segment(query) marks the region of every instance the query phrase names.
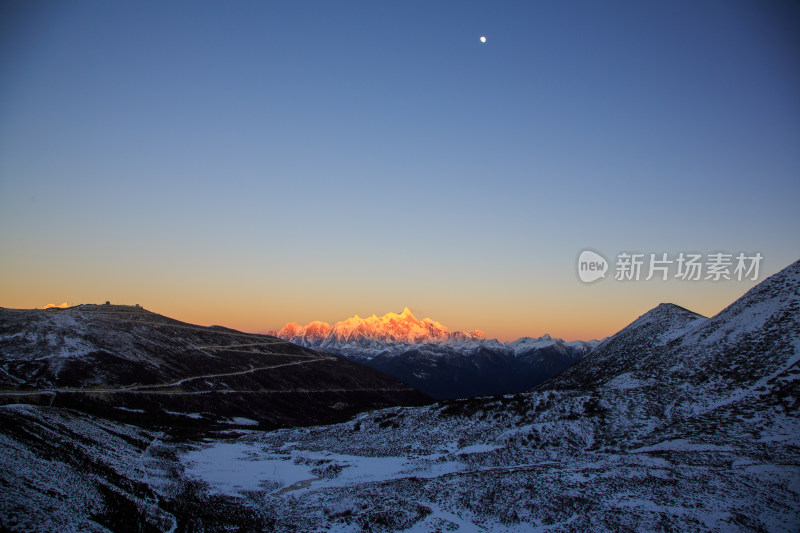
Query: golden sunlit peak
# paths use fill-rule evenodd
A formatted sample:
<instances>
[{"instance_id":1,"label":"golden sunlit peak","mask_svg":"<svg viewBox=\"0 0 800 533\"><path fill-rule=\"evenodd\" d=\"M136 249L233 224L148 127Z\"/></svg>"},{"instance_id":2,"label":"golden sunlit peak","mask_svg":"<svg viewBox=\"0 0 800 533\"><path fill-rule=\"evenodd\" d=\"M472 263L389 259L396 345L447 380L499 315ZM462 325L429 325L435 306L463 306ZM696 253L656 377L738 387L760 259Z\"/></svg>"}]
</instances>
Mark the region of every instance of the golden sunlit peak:
<instances>
[{"instance_id":1,"label":"golden sunlit peak","mask_svg":"<svg viewBox=\"0 0 800 533\"><path fill-rule=\"evenodd\" d=\"M477 329L472 331L469 334L470 337L476 339L487 339L486 334L482 331Z\"/></svg>"},{"instance_id":2,"label":"golden sunlit peak","mask_svg":"<svg viewBox=\"0 0 800 533\"><path fill-rule=\"evenodd\" d=\"M339 342L348 342L364 339L380 340L385 342L428 343L436 343L445 342L451 339L467 339L486 338L482 333L468 334L461 332L451 333L448 328L428 317L418 321L409 308L405 307L401 314L390 312L380 317L374 314L368 318L361 318L358 314L332 325L321 322L313 322L304 327L293 323L288 324L278 332L278 337L285 339L313 340L317 342L332 340Z\"/></svg>"},{"instance_id":3,"label":"golden sunlit peak","mask_svg":"<svg viewBox=\"0 0 800 533\"><path fill-rule=\"evenodd\" d=\"M58 305L50 303L41 308L42 309L58 308L61 309L68 308L69 306L70 305L66 302L61 303L63 304Z\"/></svg>"}]
</instances>

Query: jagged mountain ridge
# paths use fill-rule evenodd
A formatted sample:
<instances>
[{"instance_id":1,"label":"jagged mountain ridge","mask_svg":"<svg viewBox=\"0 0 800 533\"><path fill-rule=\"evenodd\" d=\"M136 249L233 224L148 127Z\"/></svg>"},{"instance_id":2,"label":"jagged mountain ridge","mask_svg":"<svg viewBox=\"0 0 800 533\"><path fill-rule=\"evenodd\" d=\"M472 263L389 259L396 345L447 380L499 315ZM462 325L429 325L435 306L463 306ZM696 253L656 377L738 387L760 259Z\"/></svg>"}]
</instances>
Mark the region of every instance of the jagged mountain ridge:
<instances>
[{"instance_id":1,"label":"jagged mountain ridge","mask_svg":"<svg viewBox=\"0 0 800 533\"><path fill-rule=\"evenodd\" d=\"M407 306L401 314L389 313L380 317L373 315L365 319L356 315L333 325L322 321L313 321L305 326L295 323L289 323L279 330L267 333L302 346L317 348L359 359L368 359L377 355L388 355L402 353L412 347L416 349L428 344L427 350L434 350L434 346L445 346L459 353L468 354L476 352L483 348L498 350L504 349L514 354L524 353L534 348L542 348L556 344L578 349L593 348L600 341L564 341L546 334L538 338L524 337L503 344L496 339L489 339L480 329L469 332L456 331L452 332L445 326L429 318L417 319Z\"/></svg>"},{"instance_id":2,"label":"jagged mountain ridge","mask_svg":"<svg viewBox=\"0 0 800 533\"><path fill-rule=\"evenodd\" d=\"M502 343L495 339L487 339L484 333L478 330L468 333L457 331L451 333L448 328L429 318L418 321L407 307L401 314L389 313L380 318L375 315L366 319L356 316L333 325L317 321L304 326L293 323L287 324L275 336L299 345L337 354L389 374L436 399L460 398L520 392L531 388L562 371L579 360L595 347L600 341L578 341L568 342L545 335L539 338L523 337L512 342Z\"/></svg>"},{"instance_id":3,"label":"jagged mountain ridge","mask_svg":"<svg viewBox=\"0 0 800 533\"><path fill-rule=\"evenodd\" d=\"M374 314L366 319L356 315L333 325L320 321L314 321L305 326L294 323L288 323L277 332L273 332L277 337L306 346L328 347L341 348L352 343L367 347L375 342L385 344L397 343L406 344L440 344L455 340L482 340L487 337L479 329L468 333L459 331L453 332L443 325L429 318L418 320L407 307L399 314L390 312L380 317Z\"/></svg>"}]
</instances>

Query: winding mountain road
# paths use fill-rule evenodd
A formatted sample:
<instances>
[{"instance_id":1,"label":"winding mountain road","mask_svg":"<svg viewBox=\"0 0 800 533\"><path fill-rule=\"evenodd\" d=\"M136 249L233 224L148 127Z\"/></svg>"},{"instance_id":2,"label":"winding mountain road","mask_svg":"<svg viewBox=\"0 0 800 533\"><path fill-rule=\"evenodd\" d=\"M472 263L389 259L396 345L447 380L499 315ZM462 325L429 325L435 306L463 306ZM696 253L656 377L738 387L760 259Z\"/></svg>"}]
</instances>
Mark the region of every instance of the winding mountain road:
<instances>
[{"instance_id":1,"label":"winding mountain road","mask_svg":"<svg viewBox=\"0 0 800 533\"><path fill-rule=\"evenodd\" d=\"M161 391L152 389L167 389L180 386L185 383L201 379L211 379L242 375L262 371L335 359L327 356L287 363L246 369L240 371L192 376L168 383L141 385L132 385L120 387L68 388L51 388L26 391L16 391L0 390L0 396L26 396L53 393L96 393L145 392L151 394L193 394L213 392L227 392L214 390L204 391ZM295 391L257 391L261 392L297 392ZM232 390L228 392L246 392Z\"/></svg>"},{"instance_id":2,"label":"winding mountain road","mask_svg":"<svg viewBox=\"0 0 800 533\"><path fill-rule=\"evenodd\" d=\"M329 356L325 356L282 364L251 368L244 370L232 372L192 376L168 383L141 385L133 385L120 387L76 388L50 388L25 391L0 390L0 396L21 396L56 395L60 393L75 393L98 394L131 393L171 395L195 395L215 393L224 394L246 393L269 394L338 392L381 392L415 390L411 387L363 388L334 388L315 390L300 390L296 389L282 390L247 390L225 389L212 389L199 391L161 390L180 386L185 383L195 380L221 378L241 375L278 368L336 359Z\"/></svg>"}]
</instances>

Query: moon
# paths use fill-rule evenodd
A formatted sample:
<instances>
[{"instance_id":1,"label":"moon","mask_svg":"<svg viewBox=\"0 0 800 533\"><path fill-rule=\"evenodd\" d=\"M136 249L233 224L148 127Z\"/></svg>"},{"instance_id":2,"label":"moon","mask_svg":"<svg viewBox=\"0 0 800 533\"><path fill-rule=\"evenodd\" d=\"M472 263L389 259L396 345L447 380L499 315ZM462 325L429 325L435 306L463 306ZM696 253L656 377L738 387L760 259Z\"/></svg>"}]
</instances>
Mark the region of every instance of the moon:
<instances>
[{"instance_id":1,"label":"moon","mask_svg":"<svg viewBox=\"0 0 800 533\"><path fill-rule=\"evenodd\" d=\"M481 36L480 39L481 42L484 43L486 42L486 38L485 36Z\"/></svg>"}]
</instances>

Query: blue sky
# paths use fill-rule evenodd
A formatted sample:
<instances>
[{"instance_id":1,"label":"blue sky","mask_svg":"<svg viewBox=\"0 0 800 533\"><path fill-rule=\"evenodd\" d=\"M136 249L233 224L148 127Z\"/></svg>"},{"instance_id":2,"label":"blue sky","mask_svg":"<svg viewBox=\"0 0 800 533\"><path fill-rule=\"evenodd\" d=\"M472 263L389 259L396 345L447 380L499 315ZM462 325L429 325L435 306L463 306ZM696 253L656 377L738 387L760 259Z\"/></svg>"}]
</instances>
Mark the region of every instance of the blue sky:
<instances>
[{"instance_id":1,"label":"blue sky","mask_svg":"<svg viewBox=\"0 0 800 533\"><path fill-rule=\"evenodd\" d=\"M411 308L456 329L480 328L499 336L551 333L573 336L609 334L660 301L671 301L707 313L716 312L749 288L744 283L655 284L582 286L576 282L573 263L578 251L588 246L603 252L761 251L769 274L800 257L800 209L800 50L797 5L785 2L80 2L4 2L0 41L0 306L35 307L54 300L135 302L181 319L259 330L291 321L328 320ZM615 309L605 321L595 317L611 300Z\"/></svg>"}]
</instances>

